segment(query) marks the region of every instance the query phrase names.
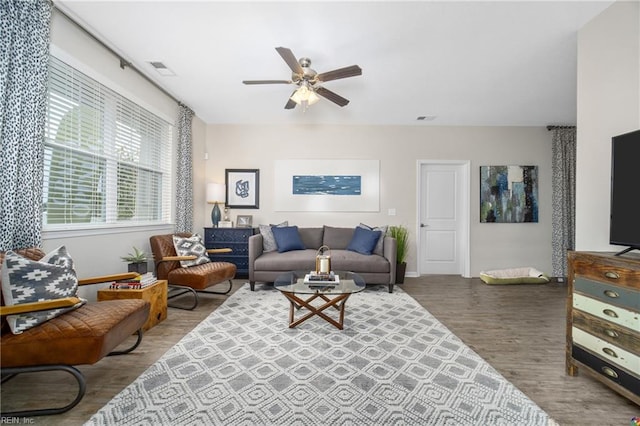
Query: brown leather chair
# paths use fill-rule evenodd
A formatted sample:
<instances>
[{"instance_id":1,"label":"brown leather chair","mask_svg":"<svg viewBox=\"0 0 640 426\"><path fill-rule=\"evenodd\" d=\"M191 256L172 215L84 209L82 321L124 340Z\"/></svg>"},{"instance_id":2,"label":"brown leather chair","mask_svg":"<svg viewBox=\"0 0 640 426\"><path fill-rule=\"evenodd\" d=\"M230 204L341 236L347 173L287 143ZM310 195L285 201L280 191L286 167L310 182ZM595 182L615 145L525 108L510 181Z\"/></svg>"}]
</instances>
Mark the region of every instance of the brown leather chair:
<instances>
[{"instance_id":1,"label":"brown leather chair","mask_svg":"<svg viewBox=\"0 0 640 426\"><path fill-rule=\"evenodd\" d=\"M40 310L75 306L80 300L76 297L69 297L60 299L9 306L0 306L0 314L2 318L0 348L0 367L2 383L20 374L55 370L67 372L75 378L79 387L76 398L69 404L63 407L45 408L10 412L2 405L1 417L23 417L58 414L68 411L80 402L86 390L86 381L82 373L73 366L94 364L109 355L118 355L131 352L140 344L142 337L141 328L148 318L150 307L147 301L135 299L87 303L78 308L17 334L12 333L6 321L6 315L32 312ZM78 280L80 285L96 284L135 277L136 273L121 274ZM33 260L39 260L46 254L38 248L13 250L23 256ZM131 347L118 351L113 350L136 333L138 337ZM0 268L6 254L0 251Z\"/></svg>"},{"instance_id":2,"label":"brown leather chair","mask_svg":"<svg viewBox=\"0 0 640 426\"><path fill-rule=\"evenodd\" d=\"M187 308L181 305L168 305L171 307L189 310L195 309L198 304L198 293L219 294L228 294L232 287L232 280L235 276L237 268L235 264L228 262L210 262L188 267L181 267L180 260L186 260L195 259L195 256L178 256L173 241L173 236L190 237L192 233L177 233L173 234L158 235L150 237L150 244L154 260L157 279L167 280L169 288L175 290L170 292L168 299L172 299L186 293L191 293L194 298L193 304ZM206 289L228 280L228 288L223 291L214 291ZM208 253L230 252L230 249L209 249Z\"/></svg>"}]
</instances>

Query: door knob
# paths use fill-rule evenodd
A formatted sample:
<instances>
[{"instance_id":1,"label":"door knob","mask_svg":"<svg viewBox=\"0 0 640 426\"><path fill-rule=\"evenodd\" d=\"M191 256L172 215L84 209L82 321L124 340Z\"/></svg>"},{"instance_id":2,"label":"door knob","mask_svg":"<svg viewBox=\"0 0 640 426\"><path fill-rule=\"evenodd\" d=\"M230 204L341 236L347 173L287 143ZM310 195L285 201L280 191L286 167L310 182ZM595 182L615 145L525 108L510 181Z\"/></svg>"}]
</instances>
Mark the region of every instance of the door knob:
<instances>
[{"instance_id":1,"label":"door knob","mask_svg":"<svg viewBox=\"0 0 640 426\"><path fill-rule=\"evenodd\" d=\"M421 223L420 226L421 228L428 227L428 225Z\"/></svg>"}]
</instances>

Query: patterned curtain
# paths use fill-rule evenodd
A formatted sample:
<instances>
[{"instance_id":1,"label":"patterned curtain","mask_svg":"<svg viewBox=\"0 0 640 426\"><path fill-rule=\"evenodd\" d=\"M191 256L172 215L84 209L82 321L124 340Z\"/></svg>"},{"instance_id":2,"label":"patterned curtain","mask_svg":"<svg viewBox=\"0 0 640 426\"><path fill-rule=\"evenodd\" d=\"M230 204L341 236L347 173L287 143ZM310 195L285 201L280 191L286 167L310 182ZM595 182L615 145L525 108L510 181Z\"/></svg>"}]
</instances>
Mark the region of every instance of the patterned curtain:
<instances>
[{"instance_id":1,"label":"patterned curtain","mask_svg":"<svg viewBox=\"0 0 640 426\"><path fill-rule=\"evenodd\" d=\"M52 7L48 0L2 0L0 8L0 250L41 246L43 167L43 146L46 112L51 11Z\"/></svg>"},{"instance_id":2,"label":"patterned curtain","mask_svg":"<svg viewBox=\"0 0 640 426\"><path fill-rule=\"evenodd\" d=\"M176 190L176 217L175 232L192 232L193 226L193 186L192 167L193 163L192 152L192 119L194 114L192 110L181 103L179 105L178 130L177 165Z\"/></svg>"},{"instance_id":3,"label":"patterned curtain","mask_svg":"<svg viewBox=\"0 0 640 426\"><path fill-rule=\"evenodd\" d=\"M575 188L576 166L576 127L562 127L550 126L549 129L552 133L552 187L553 191L552 206L552 261L553 275L560 280L567 276L567 251L575 249Z\"/></svg>"}]
</instances>

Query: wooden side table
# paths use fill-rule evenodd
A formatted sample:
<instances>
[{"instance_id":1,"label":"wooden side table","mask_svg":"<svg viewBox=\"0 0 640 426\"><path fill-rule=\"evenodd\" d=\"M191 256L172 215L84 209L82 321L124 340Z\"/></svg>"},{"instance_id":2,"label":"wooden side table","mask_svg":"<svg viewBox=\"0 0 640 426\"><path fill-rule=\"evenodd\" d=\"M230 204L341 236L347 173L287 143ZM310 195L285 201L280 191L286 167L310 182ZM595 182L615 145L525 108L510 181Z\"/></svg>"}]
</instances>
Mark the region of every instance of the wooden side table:
<instances>
[{"instance_id":1,"label":"wooden side table","mask_svg":"<svg viewBox=\"0 0 640 426\"><path fill-rule=\"evenodd\" d=\"M157 282L147 287L140 289L111 289L107 288L98 290L97 295L97 300L100 301L130 299L141 299L149 302L151 306L149 316L142 328L146 331L167 318L167 302L168 282L165 280L158 280Z\"/></svg>"}]
</instances>

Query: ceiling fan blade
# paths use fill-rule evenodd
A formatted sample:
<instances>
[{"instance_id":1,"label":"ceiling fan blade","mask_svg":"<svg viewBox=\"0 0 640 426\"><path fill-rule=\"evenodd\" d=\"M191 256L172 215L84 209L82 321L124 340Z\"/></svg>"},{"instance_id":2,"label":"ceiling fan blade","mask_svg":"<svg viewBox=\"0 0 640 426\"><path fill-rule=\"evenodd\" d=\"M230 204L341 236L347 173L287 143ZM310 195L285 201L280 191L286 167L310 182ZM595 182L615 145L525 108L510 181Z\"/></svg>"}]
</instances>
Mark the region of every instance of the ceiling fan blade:
<instances>
[{"instance_id":1,"label":"ceiling fan blade","mask_svg":"<svg viewBox=\"0 0 640 426\"><path fill-rule=\"evenodd\" d=\"M297 103L291 99L291 97L288 100L288 101L284 108L287 109L293 109L296 107ZM296 91L294 91L291 96L296 93Z\"/></svg>"},{"instance_id":2,"label":"ceiling fan blade","mask_svg":"<svg viewBox=\"0 0 640 426\"><path fill-rule=\"evenodd\" d=\"M361 75L363 70L357 65L350 66L334 70L323 73L317 75L317 79L322 82L351 77Z\"/></svg>"},{"instance_id":3,"label":"ceiling fan blade","mask_svg":"<svg viewBox=\"0 0 640 426\"><path fill-rule=\"evenodd\" d=\"M315 92L319 95L329 100L342 107L346 106L350 101L323 87L316 87Z\"/></svg>"},{"instance_id":4,"label":"ceiling fan blade","mask_svg":"<svg viewBox=\"0 0 640 426\"><path fill-rule=\"evenodd\" d=\"M277 47L276 49L280 55L295 74L303 74L303 70L298 61L291 50L287 48L283 47Z\"/></svg>"},{"instance_id":5,"label":"ceiling fan blade","mask_svg":"<svg viewBox=\"0 0 640 426\"><path fill-rule=\"evenodd\" d=\"M293 82L290 80L243 80L242 83L247 85L266 84L290 84Z\"/></svg>"}]
</instances>

